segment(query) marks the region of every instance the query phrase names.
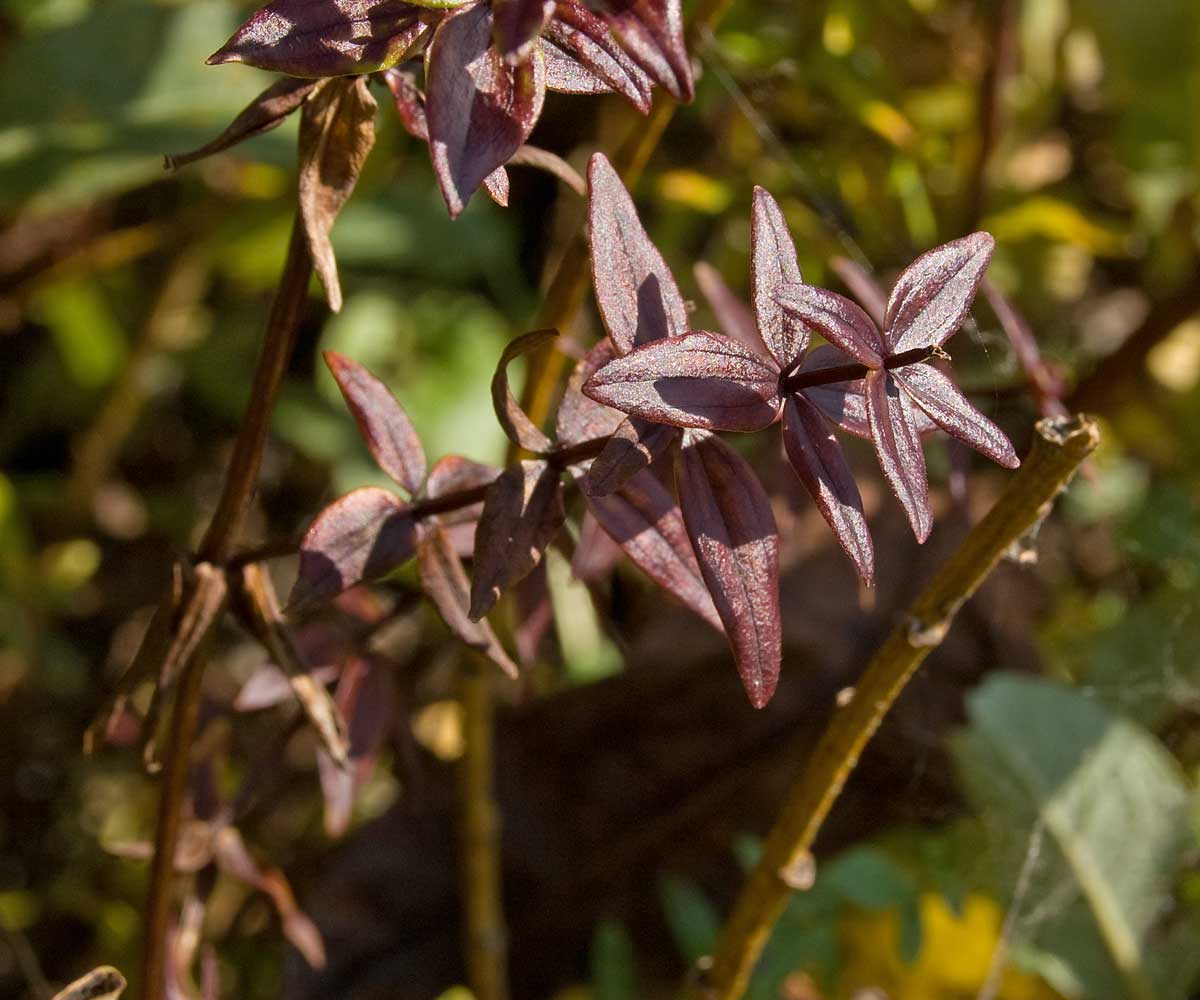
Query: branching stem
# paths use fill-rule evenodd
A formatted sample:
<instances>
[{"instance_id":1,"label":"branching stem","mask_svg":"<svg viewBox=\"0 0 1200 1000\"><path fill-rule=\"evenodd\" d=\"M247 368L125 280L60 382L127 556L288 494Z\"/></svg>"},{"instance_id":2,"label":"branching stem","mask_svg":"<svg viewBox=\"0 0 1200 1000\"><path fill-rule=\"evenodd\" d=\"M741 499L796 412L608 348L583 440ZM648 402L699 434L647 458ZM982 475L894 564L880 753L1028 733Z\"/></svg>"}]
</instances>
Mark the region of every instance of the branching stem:
<instances>
[{"instance_id":1,"label":"branching stem","mask_svg":"<svg viewBox=\"0 0 1200 1000\"><path fill-rule=\"evenodd\" d=\"M1095 421L1083 415L1068 419L1049 419L1039 422L1031 454L987 516L975 526L913 604L906 618L890 635L869 664L848 703L838 708L808 761L803 774L789 791L782 811L766 841L760 861L747 880L721 933L716 955L692 992L696 1000L736 1000L744 994L756 963L797 882L796 872L811 872L813 846L821 826L858 761L861 752L923 660L941 643L954 617L1012 545L1038 525L1086 457L1095 449L1100 435Z\"/></svg>"}]
</instances>

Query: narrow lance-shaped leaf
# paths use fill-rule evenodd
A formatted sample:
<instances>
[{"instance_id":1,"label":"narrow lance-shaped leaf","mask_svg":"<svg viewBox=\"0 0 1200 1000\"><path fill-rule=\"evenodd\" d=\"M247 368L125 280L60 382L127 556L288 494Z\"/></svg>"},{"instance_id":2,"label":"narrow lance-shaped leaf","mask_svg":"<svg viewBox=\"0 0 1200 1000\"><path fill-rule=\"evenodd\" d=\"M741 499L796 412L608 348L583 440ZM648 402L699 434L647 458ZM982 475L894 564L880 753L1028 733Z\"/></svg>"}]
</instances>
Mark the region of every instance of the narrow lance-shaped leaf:
<instances>
[{"instance_id":1,"label":"narrow lance-shaped leaf","mask_svg":"<svg viewBox=\"0 0 1200 1000\"><path fill-rule=\"evenodd\" d=\"M622 549L601 525L590 509L585 511L580 524L579 535L572 558L571 573L576 580L586 583L606 578L623 559Z\"/></svg>"},{"instance_id":2,"label":"narrow lance-shaped leaf","mask_svg":"<svg viewBox=\"0 0 1200 1000\"><path fill-rule=\"evenodd\" d=\"M873 547L858 487L840 446L825 419L814 405L801 395L792 395L785 402L783 414L783 440L789 461L843 548L851 559L863 581L869 586L873 581Z\"/></svg>"},{"instance_id":3,"label":"narrow lance-shaped leaf","mask_svg":"<svg viewBox=\"0 0 1200 1000\"><path fill-rule=\"evenodd\" d=\"M875 325L862 309L852 301L831 291L804 284L787 283L776 292L777 300L788 315L821 334L831 343L868 368L882 368L882 358L887 352L883 339Z\"/></svg>"},{"instance_id":4,"label":"narrow lance-shaped leaf","mask_svg":"<svg viewBox=\"0 0 1200 1000\"><path fill-rule=\"evenodd\" d=\"M477 621L489 611L504 589L519 581L539 563L546 547L561 528L565 517L558 470L545 460L523 462L506 470L488 489L477 530L469 617Z\"/></svg>"},{"instance_id":5,"label":"narrow lance-shaped leaf","mask_svg":"<svg viewBox=\"0 0 1200 1000\"><path fill-rule=\"evenodd\" d=\"M932 529L932 512L929 501L925 461L920 438L912 413L915 406L896 384L887 372L872 372L865 380L867 411L872 437L884 476L906 513L918 542L924 542Z\"/></svg>"},{"instance_id":6,"label":"narrow lance-shaped leaf","mask_svg":"<svg viewBox=\"0 0 1200 1000\"><path fill-rule=\"evenodd\" d=\"M237 62L298 77L319 78L373 72L397 64L428 29L419 18L420 11L414 5L397 0L275 0L256 12L207 63L211 65Z\"/></svg>"},{"instance_id":7,"label":"narrow lance-shaped leaf","mask_svg":"<svg viewBox=\"0 0 1200 1000\"><path fill-rule=\"evenodd\" d=\"M846 258L834 256L829 262L831 268L880 329L884 328L886 322L887 294L874 276L857 263Z\"/></svg>"},{"instance_id":8,"label":"narrow lance-shaped leaf","mask_svg":"<svg viewBox=\"0 0 1200 1000\"><path fill-rule=\"evenodd\" d=\"M907 392L935 423L949 434L1007 468L1018 468L1020 461L1010 441L1000 428L971 404L949 377L929 364L919 363L895 369L891 373L902 389Z\"/></svg>"},{"instance_id":9,"label":"narrow lance-shaped leaf","mask_svg":"<svg viewBox=\"0 0 1200 1000\"><path fill-rule=\"evenodd\" d=\"M547 87L571 93L595 93L610 89L622 95L642 113L649 112L652 84L650 79L618 43L606 23L583 4L572 0L559 0L553 18L546 27L543 38L547 61L548 74ZM601 84L598 91L594 83Z\"/></svg>"},{"instance_id":10,"label":"narrow lance-shaped leaf","mask_svg":"<svg viewBox=\"0 0 1200 1000\"><path fill-rule=\"evenodd\" d=\"M484 179L509 159L528 137L541 112L545 89L545 61L538 48L520 66L507 66L491 45L492 17L489 5L479 4L452 15L437 28L427 54L427 111L432 161L451 216L456 218Z\"/></svg>"},{"instance_id":11,"label":"narrow lance-shaped leaf","mask_svg":"<svg viewBox=\"0 0 1200 1000\"><path fill-rule=\"evenodd\" d=\"M925 347L940 346L956 332L963 323L995 248L994 238L986 232L977 232L936 248L921 256L902 272L891 292L886 315L886 338L891 354Z\"/></svg>"},{"instance_id":12,"label":"narrow lance-shaped leaf","mask_svg":"<svg viewBox=\"0 0 1200 1000\"><path fill-rule=\"evenodd\" d=\"M528 57L543 28L554 11L556 0L493 0L492 7L494 20L493 33L496 49L504 60L511 65L515 65Z\"/></svg>"},{"instance_id":13,"label":"narrow lance-shaped leaf","mask_svg":"<svg viewBox=\"0 0 1200 1000\"><path fill-rule=\"evenodd\" d=\"M721 335L698 331L679 337L655 341L607 364L588 380L583 391L594 400L647 420L679 426L738 431L755 431L770 425L777 418L779 406L777 370L769 361Z\"/></svg>"},{"instance_id":14,"label":"narrow lance-shaped leaf","mask_svg":"<svg viewBox=\"0 0 1200 1000\"><path fill-rule=\"evenodd\" d=\"M190 152L165 156L165 165L168 170L174 170L229 149L251 138L272 131L301 106L317 85L319 81L283 77L262 93L236 117L232 123L214 140Z\"/></svg>"},{"instance_id":15,"label":"narrow lance-shaped leaf","mask_svg":"<svg viewBox=\"0 0 1200 1000\"><path fill-rule=\"evenodd\" d=\"M426 459L416 431L406 413L387 387L361 365L333 351L326 351L324 357L353 416L362 436L379 467L411 496L419 491L426 475Z\"/></svg>"},{"instance_id":16,"label":"narrow lance-shaped leaf","mask_svg":"<svg viewBox=\"0 0 1200 1000\"><path fill-rule=\"evenodd\" d=\"M340 311L342 298L336 263L330 239L330 232L337 215L352 193L375 138L374 118L377 106L365 76L324 81L304 104L301 120L299 146L299 205L305 233L315 269L325 287L330 307L335 312Z\"/></svg>"},{"instance_id":17,"label":"narrow lance-shaped leaf","mask_svg":"<svg viewBox=\"0 0 1200 1000\"><path fill-rule=\"evenodd\" d=\"M643 470L628 480L618 492L608 496L586 498L590 510L604 530L621 548L631 561L661 587L719 631L725 630L700 572L680 509L669 492L649 470Z\"/></svg>"},{"instance_id":18,"label":"narrow lance-shaped leaf","mask_svg":"<svg viewBox=\"0 0 1200 1000\"><path fill-rule=\"evenodd\" d=\"M528 333L516 338L505 347L494 374L491 384L491 396L496 417L508 438L515 444L531 452L542 453L551 447L550 439L539 429L522 409L510 389L507 374L508 365L515 358L533 351L557 337L557 330L547 329Z\"/></svg>"},{"instance_id":19,"label":"narrow lance-shaped leaf","mask_svg":"<svg viewBox=\"0 0 1200 1000\"><path fill-rule=\"evenodd\" d=\"M593 281L597 302L607 331L618 353L623 355L636 347L662 338L680 336L688 330L687 309L674 279L661 254L650 240L638 217L636 209L618 174L603 154L594 154L589 165L589 232Z\"/></svg>"},{"instance_id":20,"label":"narrow lance-shaped leaf","mask_svg":"<svg viewBox=\"0 0 1200 1000\"><path fill-rule=\"evenodd\" d=\"M781 209L771 194L761 187L756 187L753 195L751 266L752 300L759 335L781 369L786 371L800 359L808 345L809 333L804 324L784 310L775 295L785 284L800 284L802 279L796 256L796 250Z\"/></svg>"},{"instance_id":21,"label":"narrow lance-shaped leaf","mask_svg":"<svg viewBox=\"0 0 1200 1000\"><path fill-rule=\"evenodd\" d=\"M517 669L486 620L474 621L469 617L470 603L470 583L461 561L444 529L434 522L425 530L417 551L417 564L421 588L433 603L452 634L469 646L481 652L510 676L516 677Z\"/></svg>"},{"instance_id":22,"label":"narrow lance-shaped leaf","mask_svg":"<svg viewBox=\"0 0 1200 1000\"><path fill-rule=\"evenodd\" d=\"M676 480L682 512L700 568L733 649L744 688L752 704L760 709L768 703L777 687L781 657L781 625L779 599L779 541L775 521L767 497L748 463L715 436L704 432L687 431L676 464Z\"/></svg>"},{"instance_id":23,"label":"narrow lance-shaped leaf","mask_svg":"<svg viewBox=\"0 0 1200 1000\"><path fill-rule=\"evenodd\" d=\"M694 275L697 285L713 312L720 331L737 341L749 350L760 353L768 353L759 335L753 311L730 288L719 271L708 263L701 261L694 265Z\"/></svg>"},{"instance_id":24,"label":"narrow lance-shaped leaf","mask_svg":"<svg viewBox=\"0 0 1200 1000\"><path fill-rule=\"evenodd\" d=\"M647 467L678 438L679 432L676 427L651 422L635 417L628 417L613 433L599 455L593 460L581 482L582 491L593 496L605 496L620 488L630 478Z\"/></svg>"},{"instance_id":25,"label":"narrow lance-shaped leaf","mask_svg":"<svg viewBox=\"0 0 1200 1000\"><path fill-rule=\"evenodd\" d=\"M610 25L623 46L652 79L680 101L690 102L694 95L694 84L690 61L685 44L680 0L599 0L601 15Z\"/></svg>"},{"instance_id":26,"label":"narrow lance-shaped leaf","mask_svg":"<svg viewBox=\"0 0 1200 1000\"><path fill-rule=\"evenodd\" d=\"M330 598L353 585L385 575L411 558L415 550L416 534L414 522L405 505L391 493L375 487L365 487L353 491L328 506L317 516L302 542L298 578L290 596L289 606L293 608Z\"/></svg>"}]
</instances>

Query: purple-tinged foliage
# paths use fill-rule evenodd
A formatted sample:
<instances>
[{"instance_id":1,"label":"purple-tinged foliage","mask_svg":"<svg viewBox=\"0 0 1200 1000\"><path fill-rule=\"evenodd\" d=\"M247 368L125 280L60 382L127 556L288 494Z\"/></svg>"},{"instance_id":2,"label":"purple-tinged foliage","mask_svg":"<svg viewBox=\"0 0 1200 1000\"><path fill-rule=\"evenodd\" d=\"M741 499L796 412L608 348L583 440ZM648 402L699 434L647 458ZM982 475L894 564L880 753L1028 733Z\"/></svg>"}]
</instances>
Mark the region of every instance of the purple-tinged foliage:
<instances>
[{"instance_id":1,"label":"purple-tinged foliage","mask_svg":"<svg viewBox=\"0 0 1200 1000\"><path fill-rule=\"evenodd\" d=\"M681 510L700 568L732 646L743 685L753 706L763 708L773 695L778 682L781 657L781 624L779 600L779 541L775 521L767 497L747 461L710 433L702 430L688 430L676 459L676 481Z\"/></svg>"},{"instance_id":2,"label":"purple-tinged foliage","mask_svg":"<svg viewBox=\"0 0 1200 1000\"><path fill-rule=\"evenodd\" d=\"M814 329L866 366L865 393L869 429L884 475L907 514L917 540L924 541L933 525L920 436L928 421L1007 468L1020 464L1010 441L994 423L972 406L946 375L926 363L963 323L995 247L991 235L979 232L939 247L921 256L901 274L889 297L882 331L858 305L835 293L796 283L783 285L775 297L786 312Z\"/></svg>"},{"instance_id":3,"label":"purple-tinged foliage","mask_svg":"<svg viewBox=\"0 0 1200 1000\"><path fill-rule=\"evenodd\" d=\"M470 0L408 3L401 0L274 0L251 17L209 61L213 64L239 62L304 78L362 75L424 61L425 93L420 95L415 72L404 70L415 93L396 94L398 109L407 131L428 141L435 172L452 217L459 215L478 186L485 185L498 203L507 204L507 179L501 170L527 139L540 115L546 89L578 94L618 92L643 113L649 112L651 88L657 84L682 101L693 95L691 66L684 42L680 0L607 0L589 5L583 0ZM247 136L219 139L212 152ZM274 127L274 120L258 129Z\"/></svg>"},{"instance_id":4,"label":"purple-tinged foliage","mask_svg":"<svg viewBox=\"0 0 1200 1000\"><path fill-rule=\"evenodd\" d=\"M416 431L407 415L388 388L361 365L335 352L326 351L324 357L355 420L360 433L377 465L410 496L415 496L426 477L426 458Z\"/></svg>"}]
</instances>

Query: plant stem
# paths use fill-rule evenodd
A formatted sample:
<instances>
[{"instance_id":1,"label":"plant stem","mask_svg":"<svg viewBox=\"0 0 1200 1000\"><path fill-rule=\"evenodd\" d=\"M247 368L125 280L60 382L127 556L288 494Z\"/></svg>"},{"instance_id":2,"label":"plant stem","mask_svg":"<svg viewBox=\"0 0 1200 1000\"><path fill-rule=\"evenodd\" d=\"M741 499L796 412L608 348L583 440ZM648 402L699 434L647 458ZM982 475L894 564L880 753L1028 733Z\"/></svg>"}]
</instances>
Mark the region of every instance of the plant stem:
<instances>
[{"instance_id":1,"label":"plant stem","mask_svg":"<svg viewBox=\"0 0 1200 1000\"><path fill-rule=\"evenodd\" d=\"M943 640L954 617L1008 550L1046 517L1053 502L1098 443L1099 431L1095 421L1085 416L1039 422L1032 451L988 515L975 526L913 604L904 622L894 629L866 669L849 702L838 709L812 753L799 780L791 788L782 811L766 841L761 858L743 888L721 934L715 958L692 994L699 1000L735 1000L743 995L762 951L795 886L802 885L813 869L811 850L819 830L871 737L921 663Z\"/></svg>"},{"instance_id":2,"label":"plant stem","mask_svg":"<svg viewBox=\"0 0 1200 1000\"><path fill-rule=\"evenodd\" d=\"M228 559L236 543L256 485L271 414L292 353L313 267L298 214L293 227L284 269L272 305L252 384L251 397L240 426L220 500L198 552L197 574L181 606L191 606L197 588L224 576L222 564ZM219 617L216 610L197 627L178 666L179 680L172 717L167 731L162 784L144 928L143 995L149 1000L164 997L167 935L171 915L174 878L174 860L187 781L189 759L199 713L203 660L197 651ZM177 629L184 622L178 619L167 644L168 655L181 645Z\"/></svg>"},{"instance_id":3,"label":"plant stem","mask_svg":"<svg viewBox=\"0 0 1200 1000\"><path fill-rule=\"evenodd\" d=\"M298 213L294 221L285 265L271 309L264 341L255 370L249 403L241 423L220 499L198 553L199 559L219 564L228 559L236 542L256 486L271 416L283 378L290 362L312 272L312 263L300 218Z\"/></svg>"},{"instance_id":4,"label":"plant stem","mask_svg":"<svg viewBox=\"0 0 1200 1000\"><path fill-rule=\"evenodd\" d=\"M465 937L469 982L475 1000L507 1000L507 934L503 910L500 844L500 818L493 791L494 734L491 672L472 660L463 667L459 688L465 751L458 765L461 810L460 868L463 881Z\"/></svg>"}]
</instances>

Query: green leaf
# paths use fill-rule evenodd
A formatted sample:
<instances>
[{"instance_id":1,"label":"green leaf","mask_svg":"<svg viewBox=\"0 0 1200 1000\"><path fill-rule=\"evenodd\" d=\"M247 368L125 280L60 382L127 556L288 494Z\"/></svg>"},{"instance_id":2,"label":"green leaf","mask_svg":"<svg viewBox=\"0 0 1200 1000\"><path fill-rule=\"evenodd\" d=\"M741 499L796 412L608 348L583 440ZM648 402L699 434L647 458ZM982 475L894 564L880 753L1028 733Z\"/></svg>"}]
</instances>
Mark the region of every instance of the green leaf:
<instances>
[{"instance_id":1,"label":"green leaf","mask_svg":"<svg viewBox=\"0 0 1200 1000\"><path fill-rule=\"evenodd\" d=\"M1167 904L1186 829L1188 789L1176 762L1150 734L1075 691L1042 679L1000 674L989 680L969 701L970 728L956 738L954 750L968 793L993 824L997 859L1010 885L1029 843L1025 832L1040 821L1046 833L1022 907L1040 911L1037 923L1017 926L1023 942L1059 957L1089 998L1163 998L1155 985L1157 966L1178 960L1158 950L1156 931Z\"/></svg>"},{"instance_id":2,"label":"green leaf","mask_svg":"<svg viewBox=\"0 0 1200 1000\"><path fill-rule=\"evenodd\" d=\"M659 894L667 921L679 950L689 963L693 963L713 952L721 926L720 918L714 906L698 885L686 877L670 874L662 876L659 881Z\"/></svg>"}]
</instances>

